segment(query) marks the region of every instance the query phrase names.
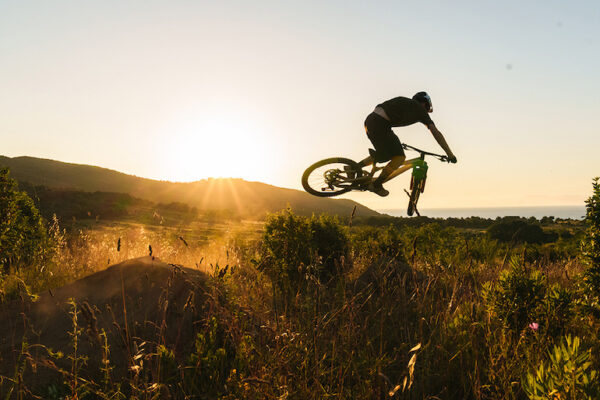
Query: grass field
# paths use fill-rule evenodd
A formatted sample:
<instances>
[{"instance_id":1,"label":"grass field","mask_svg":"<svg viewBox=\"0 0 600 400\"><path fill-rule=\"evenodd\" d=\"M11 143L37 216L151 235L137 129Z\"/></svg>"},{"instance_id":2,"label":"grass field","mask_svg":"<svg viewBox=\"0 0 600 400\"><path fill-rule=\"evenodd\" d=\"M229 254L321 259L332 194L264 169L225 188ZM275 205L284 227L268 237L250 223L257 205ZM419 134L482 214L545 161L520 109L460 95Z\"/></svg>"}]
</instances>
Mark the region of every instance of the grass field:
<instances>
[{"instance_id":1,"label":"grass field","mask_svg":"<svg viewBox=\"0 0 600 400\"><path fill-rule=\"evenodd\" d=\"M221 219L196 214L179 203L161 206L143 203L144 212L111 219L87 218L43 219L32 200L1 170L4 211L0 224L0 321L0 393L4 398L97 399L231 399L414 398L443 399L595 399L600 396L598 331L600 314L600 187L595 180L586 221L545 218L452 219L368 217L301 216L288 209L267 216L265 221ZM120 196L101 194L112 202ZM86 204L99 202L86 195Z\"/></svg>"},{"instance_id":2,"label":"grass field","mask_svg":"<svg viewBox=\"0 0 600 400\"><path fill-rule=\"evenodd\" d=\"M460 221L461 227L450 226L449 220L405 219L341 221L331 217L303 217L285 211L270 216L266 222L196 222L176 226L146 225L134 222L70 221L67 230L54 223L50 230L55 247L42 264L16 270L2 278L4 318L13 319L23 310L29 310L30 325L12 324L3 341L2 394L7 398L24 398L35 395L45 398L415 398L534 398L552 385L577 398L598 389L594 379L598 364L597 322L582 278L587 264L579 247L587 225L577 221L524 221L539 228L528 239L498 240L491 236L495 221ZM562 364L548 354L556 347L565 351L578 377L556 376ZM39 310L46 303L61 327L50 335ZM107 266L134 259L115 268Z\"/></svg>"}]
</instances>

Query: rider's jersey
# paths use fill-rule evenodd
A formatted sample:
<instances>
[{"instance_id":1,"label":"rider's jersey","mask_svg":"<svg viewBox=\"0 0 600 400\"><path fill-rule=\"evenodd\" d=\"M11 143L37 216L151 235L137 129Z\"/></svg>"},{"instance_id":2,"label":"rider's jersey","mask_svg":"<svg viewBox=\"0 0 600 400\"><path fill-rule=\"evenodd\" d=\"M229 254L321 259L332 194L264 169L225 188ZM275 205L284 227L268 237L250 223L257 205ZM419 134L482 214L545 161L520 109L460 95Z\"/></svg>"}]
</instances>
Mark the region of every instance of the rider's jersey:
<instances>
[{"instance_id":1,"label":"rider's jersey","mask_svg":"<svg viewBox=\"0 0 600 400\"><path fill-rule=\"evenodd\" d=\"M378 106L383 108L389 119L392 127L398 127L405 126L420 122L426 125L434 124L425 108L415 100L404 97L396 97L379 104Z\"/></svg>"}]
</instances>

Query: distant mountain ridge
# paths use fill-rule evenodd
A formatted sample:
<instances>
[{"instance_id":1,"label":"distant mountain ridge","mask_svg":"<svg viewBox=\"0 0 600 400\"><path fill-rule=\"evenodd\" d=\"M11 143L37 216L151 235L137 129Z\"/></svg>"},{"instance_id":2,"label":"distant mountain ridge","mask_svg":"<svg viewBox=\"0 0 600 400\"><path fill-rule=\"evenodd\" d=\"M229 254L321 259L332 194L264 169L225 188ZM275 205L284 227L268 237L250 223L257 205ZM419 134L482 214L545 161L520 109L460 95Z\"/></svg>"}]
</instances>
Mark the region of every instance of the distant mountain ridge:
<instances>
[{"instance_id":1,"label":"distant mountain ridge","mask_svg":"<svg viewBox=\"0 0 600 400\"><path fill-rule=\"evenodd\" d=\"M309 215L313 213L326 213L342 215L350 215L355 205L357 216L374 216L380 214L352 200L339 199L318 198L299 190L282 188L259 182L251 182L236 178L212 178L188 183L152 180L122 173L117 171L95 166L69 163L46 159L25 156L11 158L0 155L0 166L10 168L10 176L21 182L53 188L91 192L104 192L125 193L138 198L160 203L181 202L197 208L201 211L212 210L230 210L244 217L262 217L267 212L275 212L289 206L298 214Z\"/></svg>"}]
</instances>

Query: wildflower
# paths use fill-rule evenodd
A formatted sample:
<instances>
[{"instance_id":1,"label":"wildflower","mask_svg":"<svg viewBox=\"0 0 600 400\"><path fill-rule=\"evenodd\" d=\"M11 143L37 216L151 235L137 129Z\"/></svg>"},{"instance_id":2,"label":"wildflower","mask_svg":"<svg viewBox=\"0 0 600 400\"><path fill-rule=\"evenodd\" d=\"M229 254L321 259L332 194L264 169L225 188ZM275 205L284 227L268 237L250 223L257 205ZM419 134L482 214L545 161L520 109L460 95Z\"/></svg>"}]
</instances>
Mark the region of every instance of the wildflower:
<instances>
[{"instance_id":1,"label":"wildflower","mask_svg":"<svg viewBox=\"0 0 600 400\"><path fill-rule=\"evenodd\" d=\"M533 330L533 331L537 331L539 327L539 324L535 322L533 322L531 323L527 326Z\"/></svg>"}]
</instances>

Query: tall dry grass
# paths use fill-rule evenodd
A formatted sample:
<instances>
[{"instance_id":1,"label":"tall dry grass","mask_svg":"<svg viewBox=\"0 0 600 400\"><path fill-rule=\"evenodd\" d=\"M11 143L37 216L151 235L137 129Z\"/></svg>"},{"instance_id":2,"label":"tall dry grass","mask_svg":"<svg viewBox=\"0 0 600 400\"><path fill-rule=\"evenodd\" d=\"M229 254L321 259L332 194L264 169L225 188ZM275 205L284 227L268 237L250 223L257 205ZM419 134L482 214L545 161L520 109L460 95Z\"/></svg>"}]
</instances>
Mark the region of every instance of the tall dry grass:
<instances>
[{"instance_id":1,"label":"tall dry grass","mask_svg":"<svg viewBox=\"0 0 600 400\"><path fill-rule=\"evenodd\" d=\"M593 366L598 369L598 321L586 315L580 284L583 261L574 251L552 253L544 246L501 244L484 236L433 225L402 230L353 227L347 230L351 252L347 268L334 280L323 282L306 272L305 282L292 293L290 306L283 307L273 279L256 269L265 245L255 225L224 226L211 236L203 229L163 228L129 225L75 232L68 236L58 228L53 232L58 244L52 263L35 273L46 278L39 286L31 285L32 291L73 280L124 260L151 254L169 263L200 269L209 275L208 311L194 327L195 340L190 353L179 353L162 328L151 340L126 339L130 350L127 376L114 376L107 341L102 348L103 369L95 372L104 378L83 384L82 377L91 373L79 362L77 371L61 372L66 385L52 385L56 398L150 398L349 399L397 398L414 399L520 399L526 396L521 383L526 375L548 359L547 352L567 334L579 335L590 353ZM520 300L527 292L534 283L541 293L522 310ZM17 372L10 382L22 394L26 392ZM512 324L513 315L523 315L525 323ZM81 334L74 318L73 338ZM540 328L529 327L534 321Z\"/></svg>"}]
</instances>

